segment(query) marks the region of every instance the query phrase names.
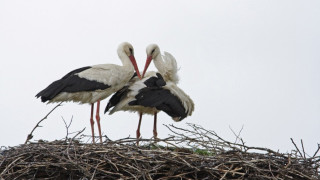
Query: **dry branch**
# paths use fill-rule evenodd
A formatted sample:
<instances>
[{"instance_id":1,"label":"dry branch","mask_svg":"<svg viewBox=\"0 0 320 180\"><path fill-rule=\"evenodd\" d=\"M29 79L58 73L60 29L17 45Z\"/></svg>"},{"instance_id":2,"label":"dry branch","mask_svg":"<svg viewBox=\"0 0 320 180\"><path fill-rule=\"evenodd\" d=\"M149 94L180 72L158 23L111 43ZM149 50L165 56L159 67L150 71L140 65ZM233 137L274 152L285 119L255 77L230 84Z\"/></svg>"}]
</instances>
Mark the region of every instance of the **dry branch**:
<instances>
[{"instance_id":1,"label":"dry branch","mask_svg":"<svg viewBox=\"0 0 320 180\"><path fill-rule=\"evenodd\" d=\"M33 137L33 132L34 132L36 128L41 127L40 124L40 123L46 119L47 119L47 118L57 107L61 106L62 102L60 103L53 108L45 117L40 120L28 135L26 141L23 143L25 144L29 143L27 142L30 141Z\"/></svg>"}]
</instances>

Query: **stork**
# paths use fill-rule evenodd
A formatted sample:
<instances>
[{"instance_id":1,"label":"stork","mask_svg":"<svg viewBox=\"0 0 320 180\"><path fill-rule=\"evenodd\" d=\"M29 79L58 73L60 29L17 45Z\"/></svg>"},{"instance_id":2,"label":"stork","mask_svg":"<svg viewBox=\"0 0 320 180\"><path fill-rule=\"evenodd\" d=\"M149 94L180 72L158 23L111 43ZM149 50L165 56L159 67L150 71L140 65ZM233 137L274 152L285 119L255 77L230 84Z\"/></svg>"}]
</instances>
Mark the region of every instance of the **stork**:
<instances>
[{"instance_id":1,"label":"stork","mask_svg":"<svg viewBox=\"0 0 320 180\"><path fill-rule=\"evenodd\" d=\"M163 56L164 60L162 59L159 47L155 44L151 44L146 48L147 55L147 59L143 73L142 80L138 79L137 77L133 77L126 86L125 86L111 97L105 110L105 114L111 107L115 107L108 114L112 114L117 111L126 111L139 112L139 124L136 133L138 145L140 134L140 129L142 117L143 114L149 114L154 115L154 125L153 130L154 138L157 139L157 113L161 110L168 114L175 121L180 121L186 117L192 115L194 108L194 104L191 98L181 89L176 85L179 80L177 73L178 70L175 58L169 53L165 52ZM159 72L146 72L146 71L152 60Z\"/></svg>"},{"instance_id":2,"label":"stork","mask_svg":"<svg viewBox=\"0 0 320 180\"><path fill-rule=\"evenodd\" d=\"M113 64L103 64L88 66L73 70L58 80L51 83L48 87L41 91L36 96L37 98L41 97L41 101L50 103L57 102L64 102L73 101L82 104L86 103L91 104L91 113L90 120L93 142L94 144L94 123L93 119L94 103L97 103L96 116L96 121L98 126L100 142L102 143L99 109L100 109L100 101L121 89L130 79L136 72L139 78L141 78L134 55L134 50L132 45L127 42L119 44L117 51L119 57L123 65L121 66Z\"/></svg>"}]
</instances>

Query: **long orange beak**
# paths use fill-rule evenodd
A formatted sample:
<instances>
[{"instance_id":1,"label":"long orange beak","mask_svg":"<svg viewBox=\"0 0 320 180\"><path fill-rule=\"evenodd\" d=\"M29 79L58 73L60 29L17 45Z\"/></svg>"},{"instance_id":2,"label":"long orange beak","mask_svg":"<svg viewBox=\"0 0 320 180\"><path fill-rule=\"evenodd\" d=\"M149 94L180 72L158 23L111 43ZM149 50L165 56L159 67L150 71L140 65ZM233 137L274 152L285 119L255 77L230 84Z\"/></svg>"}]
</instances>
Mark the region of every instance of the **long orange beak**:
<instances>
[{"instance_id":1,"label":"long orange beak","mask_svg":"<svg viewBox=\"0 0 320 180\"><path fill-rule=\"evenodd\" d=\"M131 61L131 63L132 63L137 74L140 80L141 78L142 80L137 64L135 58L133 55L130 55L129 57Z\"/></svg>"},{"instance_id":2,"label":"long orange beak","mask_svg":"<svg viewBox=\"0 0 320 180\"><path fill-rule=\"evenodd\" d=\"M148 56L146 61L145 68L144 68L142 77L144 77L145 74L147 69L148 69L149 66L152 60L152 56Z\"/></svg>"}]
</instances>

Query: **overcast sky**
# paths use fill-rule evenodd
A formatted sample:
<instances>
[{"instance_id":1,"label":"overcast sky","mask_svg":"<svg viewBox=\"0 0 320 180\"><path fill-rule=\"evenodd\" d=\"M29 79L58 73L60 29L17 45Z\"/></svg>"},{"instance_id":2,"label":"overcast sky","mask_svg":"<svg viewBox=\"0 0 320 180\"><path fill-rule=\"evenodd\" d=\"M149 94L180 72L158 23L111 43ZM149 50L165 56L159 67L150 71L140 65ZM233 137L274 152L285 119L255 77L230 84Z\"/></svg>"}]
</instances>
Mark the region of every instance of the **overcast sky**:
<instances>
[{"instance_id":1,"label":"overcast sky","mask_svg":"<svg viewBox=\"0 0 320 180\"><path fill-rule=\"evenodd\" d=\"M164 113L159 114L158 136L163 139L169 132L162 124L173 124L183 127L188 123L194 123L215 131L222 137L233 142L235 138L229 127L238 132L243 125L241 136L249 146L259 146L287 152L294 148L290 141L291 137L298 141L302 138L308 153L313 153L320 142L320 33L320 1L267 0L237 1L189 1L185 0L177 1L164 0L160 1L122 1L118 0L98 1L62 0L50 1L36 0L30 1L0 0L0 58L1 62L0 79L0 145L11 146L22 144L28 134L38 121L46 115L56 104L43 104L35 95L51 83L74 69L89 65L109 63L120 64L116 51L118 44L124 41L130 42L135 47L135 56L142 71L146 60L145 47L151 43L157 43L162 51L170 52L177 59L180 79L179 86L195 101L195 113L181 122L176 123ZM49 140L62 139L66 134L62 117L68 122L73 115L73 121L70 131L76 131L86 127L85 134L90 135L90 106L73 103L65 103L49 116L34 133L34 140L42 139ZM112 139L124 138L130 135L134 137L138 121L138 114L119 112L111 116L102 114L101 124L103 133ZM144 115L141 130L142 137L148 138L152 137L153 117ZM102 113L109 99L101 102ZM148 70L155 70L154 64Z\"/></svg>"}]
</instances>

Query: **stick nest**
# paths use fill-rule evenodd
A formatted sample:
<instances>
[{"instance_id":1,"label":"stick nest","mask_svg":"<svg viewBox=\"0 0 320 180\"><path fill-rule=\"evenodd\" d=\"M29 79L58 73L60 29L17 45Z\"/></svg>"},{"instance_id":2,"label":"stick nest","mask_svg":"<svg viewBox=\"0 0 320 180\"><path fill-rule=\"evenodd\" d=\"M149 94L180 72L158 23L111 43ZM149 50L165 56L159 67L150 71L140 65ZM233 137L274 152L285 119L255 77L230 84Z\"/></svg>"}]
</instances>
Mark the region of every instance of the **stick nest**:
<instances>
[{"instance_id":1,"label":"stick nest","mask_svg":"<svg viewBox=\"0 0 320 180\"><path fill-rule=\"evenodd\" d=\"M135 139L131 138L122 139L115 141L107 140L102 144L90 144L82 143L81 137L50 142L41 141L0 150L0 179L97 179L320 179L319 173L320 157L316 155L319 151L319 147L314 155L308 157L304 151L298 149L294 142L296 149L289 153L283 154L266 148L252 147L246 146L238 136L235 142L230 142L223 139L214 132L190 123L187 129L178 128L172 125L167 126L173 134L165 139L160 139L155 143L153 139L140 139L141 146L135 146Z\"/></svg>"}]
</instances>

